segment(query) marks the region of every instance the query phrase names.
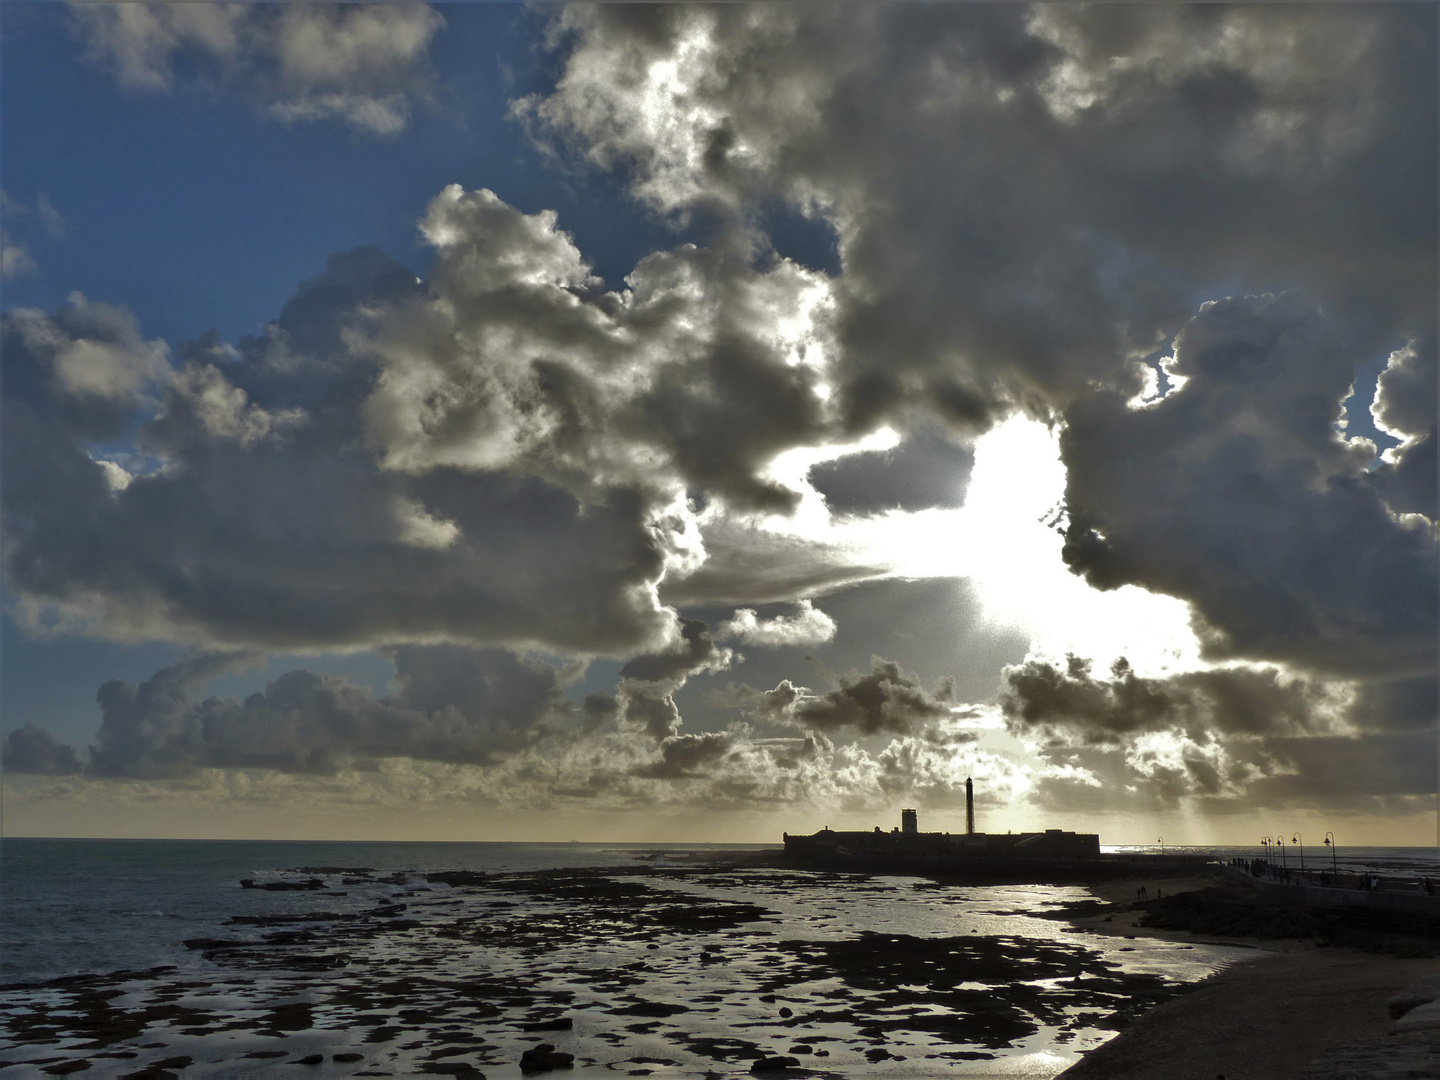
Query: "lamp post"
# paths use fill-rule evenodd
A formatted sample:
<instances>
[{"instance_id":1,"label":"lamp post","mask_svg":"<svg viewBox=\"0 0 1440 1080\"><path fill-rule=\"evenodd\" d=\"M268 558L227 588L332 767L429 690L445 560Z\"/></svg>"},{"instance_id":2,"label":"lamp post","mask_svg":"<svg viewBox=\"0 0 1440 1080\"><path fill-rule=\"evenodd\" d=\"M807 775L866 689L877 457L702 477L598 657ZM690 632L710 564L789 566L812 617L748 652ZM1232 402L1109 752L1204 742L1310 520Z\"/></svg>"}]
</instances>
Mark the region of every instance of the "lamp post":
<instances>
[{"instance_id":1,"label":"lamp post","mask_svg":"<svg viewBox=\"0 0 1440 1080\"><path fill-rule=\"evenodd\" d=\"M1296 844L1299 848L1300 870L1303 875L1304 869L1303 840L1300 833L1296 832L1292 837L1292 843Z\"/></svg>"},{"instance_id":2,"label":"lamp post","mask_svg":"<svg viewBox=\"0 0 1440 1080\"><path fill-rule=\"evenodd\" d=\"M1336 859L1336 853L1338 846L1335 841L1333 832L1326 831L1324 844L1331 849L1332 855L1332 871L1338 875L1338 867Z\"/></svg>"},{"instance_id":3,"label":"lamp post","mask_svg":"<svg viewBox=\"0 0 1440 1080\"><path fill-rule=\"evenodd\" d=\"M1276 842L1280 856L1282 870L1286 865L1286 860L1283 835L1276 838Z\"/></svg>"},{"instance_id":4,"label":"lamp post","mask_svg":"<svg viewBox=\"0 0 1440 1080\"><path fill-rule=\"evenodd\" d=\"M1267 867L1272 865L1271 854L1271 847L1272 837L1268 836L1262 836L1261 841L1263 853L1263 859Z\"/></svg>"},{"instance_id":5,"label":"lamp post","mask_svg":"<svg viewBox=\"0 0 1440 1080\"><path fill-rule=\"evenodd\" d=\"M1157 837L1157 841L1160 847L1160 852L1163 857L1164 851L1164 841L1163 836Z\"/></svg>"}]
</instances>

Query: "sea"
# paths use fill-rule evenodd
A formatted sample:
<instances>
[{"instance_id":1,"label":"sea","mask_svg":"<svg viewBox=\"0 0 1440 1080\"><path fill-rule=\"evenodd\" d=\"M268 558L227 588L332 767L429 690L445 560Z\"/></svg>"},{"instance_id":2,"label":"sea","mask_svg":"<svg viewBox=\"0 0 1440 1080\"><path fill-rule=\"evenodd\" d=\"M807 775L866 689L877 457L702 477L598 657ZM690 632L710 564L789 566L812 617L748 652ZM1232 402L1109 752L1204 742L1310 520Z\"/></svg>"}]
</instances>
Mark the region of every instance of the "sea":
<instances>
[{"instance_id":1,"label":"sea","mask_svg":"<svg viewBox=\"0 0 1440 1080\"><path fill-rule=\"evenodd\" d=\"M0 841L0 1074L189 1075L295 1075L294 1064L328 1075L442 1075L520 1077L520 1055L541 1042L575 1058L569 1076L741 1077L762 1056L789 1056L805 1076L1052 1078L1152 1006L1230 963L1264 961L1261 949L1077 930L1066 916L1093 909L1097 901L1082 885L949 885L913 876L852 875L760 865L778 847L612 844L200 841L5 838ZM1307 849L1307 864L1400 877L1440 876L1434 848ZM1254 858L1258 849L1167 847L1167 853Z\"/></svg>"}]
</instances>

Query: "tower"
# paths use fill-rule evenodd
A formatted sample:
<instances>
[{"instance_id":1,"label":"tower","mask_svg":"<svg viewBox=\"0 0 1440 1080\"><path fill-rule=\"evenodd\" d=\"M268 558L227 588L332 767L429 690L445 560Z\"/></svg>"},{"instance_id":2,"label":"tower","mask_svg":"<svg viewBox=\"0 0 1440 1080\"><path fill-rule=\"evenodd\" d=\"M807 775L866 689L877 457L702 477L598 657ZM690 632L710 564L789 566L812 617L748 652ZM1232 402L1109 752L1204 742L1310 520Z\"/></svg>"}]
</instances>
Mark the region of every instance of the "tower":
<instances>
[{"instance_id":1,"label":"tower","mask_svg":"<svg viewBox=\"0 0 1440 1080\"><path fill-rule=\"evenodd\" d=\"M917 811L914 809L902 809L902 834L912 835L918 833L918 822Z\"/></svg>"},{"instance_id":2,"label":"tower","mask_svg":"<svg viewBox=\"0 0 1440 1080\"><path fill-rule=\"evenodd\" d=\"M966 831L967 835L973 835L975 830L973 795L973 784L971 779L967 777L965 788L966 788Z\"/></svg>"}]
</instances>

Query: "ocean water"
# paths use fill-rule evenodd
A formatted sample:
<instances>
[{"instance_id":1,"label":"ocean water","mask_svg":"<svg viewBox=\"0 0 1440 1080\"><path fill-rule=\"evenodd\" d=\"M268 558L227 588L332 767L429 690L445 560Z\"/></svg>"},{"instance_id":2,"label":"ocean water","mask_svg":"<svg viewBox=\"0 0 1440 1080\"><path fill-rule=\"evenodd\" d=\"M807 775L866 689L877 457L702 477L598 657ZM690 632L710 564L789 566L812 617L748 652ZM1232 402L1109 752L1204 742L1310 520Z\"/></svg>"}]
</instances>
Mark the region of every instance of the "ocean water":
<instances>
[{"instance_id":1,"label":"ocean water","mask_svg":"<svg viewBox=\"0 0 1440 1080\"><path fill-rule=\"evenodd\" d=\"M663 845L235 842L5 839L0 845L0 1045L0 1075L83 1061L99 1073L186 1060L186 1074L263 1075L288 1061L320 1053L326 1074L519 1076L519 1053L542 1040L577 1056L576 1076L743 1077L758 1054L792 1054L817 1076L1053 1077L1139 1012L1226 964L1255 957L1256 950L1075 932L1062 915L1091 897L1080 886L954 886L903 876L861 877L760 867L706 865L712 848ZM1341 866L1393 875L1440 875L1431 849L1340 849ZM239 881L294 882L322 879L319 891L247 890ZM1171 849L1226 859L1255 849Z\"/></svg>"},{"instance_id":2,"label":"ocean water","mask_svg":"<svg viewBox=\"0 0 1440 1080\"><path fill-rule=\"evenodd\" d=\"M304 910L315 905L304 895L239 889L239 880L275 877L279 870L305 866L369 867L382 875L399 871L464 870L499 872L606 866L634 862L636 854L663 849L663 845L588 844L115 840L4 838L0 846L0 984L44 979L63 975L172 964L196 968L198 955L182 946L183 939L211 935L227 916Z\"/></svg>"}]
</instances>

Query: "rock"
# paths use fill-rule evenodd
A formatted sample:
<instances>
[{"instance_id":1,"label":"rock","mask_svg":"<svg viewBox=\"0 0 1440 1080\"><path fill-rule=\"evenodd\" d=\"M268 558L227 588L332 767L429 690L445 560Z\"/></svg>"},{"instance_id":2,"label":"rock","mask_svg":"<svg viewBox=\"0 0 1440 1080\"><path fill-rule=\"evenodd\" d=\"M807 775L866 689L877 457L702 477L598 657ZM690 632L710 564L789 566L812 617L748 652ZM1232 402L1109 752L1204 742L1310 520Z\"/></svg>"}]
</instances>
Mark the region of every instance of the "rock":
<instances>
[{"instance_id":1,"label":"rock","mask_svg":"<svg viewBox=\"0 0 1440 1080\"><path fill-rule=\"evenodd\" d=\"M440 883L455 887L471 886L483 884L488 880L488 874L482 872L463 870L453 870L424 874L425 880L431 883Z\"/></svg>"},{"instance_id":2,"label":"rock","mask_svg":"<svg viewBox=\"0 0 1440 1080\"><path fill-rule=\"evenodd\" d=\"M561 1068L573 1067L574 1055L557 1051L552 1044L540 1044L523 1053L520 1060L520 1067L523 1072L541 1072Z\"/></svg>"},{"instance_id":3,"label":"rock","mask_svg":"<svg viewBox=\"0 0 1440 1080\"><path fill-rule=\"evenodd\" d=\"M779 1016L787 1019L793 1016L793 1010L787 1007L781 1007L778 1011Z\"/></svg>"},{"instance_id":4,"label":"rock","mask_svg":"<svg viewBox=\"0 0 1440 1080\"><path fill-rule=\"evenodd\" d=\"M1418 1005L1408 1011L1390 1027L1391 1034L1440 1029L1440 1000Z\"/></svg>"},{"instance_id":5,"label":"rock","mask_svg":"<svg viewBox=\"0 0 1440 1080\"><path fill-rule=\"evenodd\" d=\"M1390 997L1386 1002L1389 1015L1392 1020L1397 1020L1418 1006L1428 1004L1436 999L1436 992L1417 988L1400 992Z\"/></svg>"},{"instance_id":6,"label":"rock","mask_svg":"<svg viewBox=\"0 0 1440 1080\"><path fill-rule=\"evenodd\" d=\"M813 1053L812 1048L805 1044L796 1044L789 1048L788 1054L808 1055Z\"/></svg>"},{"instance_id":7,"label":"rock","mask_svg":"<svg viewBox=\"0 0 1440 1080\"><path fill-rule=\"evenodd\" d=\"M245 889L257 889L269 891L317 891L326 888L325 884L320 878L311 878L303 882L287 881L257 882L253 879L240 879L240 886Z\"/></svg>"},{"instance_id":8,"label":"rock","mask_svg":"<svg viewBox=\"0 0 1440 1080\"><path fill-rule=\"evenodd\" d=\"M319 1053L306 1056L289 1063L293 1064L310 1066L322 1064L325 1060L324 1055Z\"/></svg>"},{"instance_id":9,"label":"rock","mask_svg":"<svg viewBox=\"0 0 1440 1080\"><path fill-rule=\"evenodd\" d=\"M798 1068L800 1064L799 1060L793 1057L785 1056L768 1056L759 1058L752 1063L750 1070L751 1074L757 1074L794 1068Z\"/></svg>"},{"instance_id":10,"label":"rock","mask_svg":"<svg viewBox=\"0 0 1440 1080\"><path fill-rule=\"evenodd\" d=\"M520 1030L528 1032L559 1031L573 1030L573 1017L559 1017L550 1019L536 1021L522 1024Z\"/></svg>"},{"instance_id":11,"label":"rock","mask_svg":"<svg viewBox=\"0 0 1440 1080\"><path fill-rule=\"evenodd\" d=\"M364 1054L349 1052L351 1053L339 1053L332 1055L332 1060L342 1063L351 1063L363 1060Z\"/></svg>"},{"instance_id":12,"label":"rock","mask_svg":"<svg viewBox=\"0 0 1440 1080\"><path fill-rule=\"evenodd\" d=\"M213 951L217 950L252 947L259 943L234 939L202 938L183 939L184 946L190 950L208 950Z\"/></svg>"}]
</instances>

